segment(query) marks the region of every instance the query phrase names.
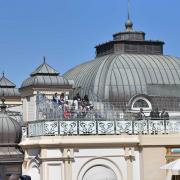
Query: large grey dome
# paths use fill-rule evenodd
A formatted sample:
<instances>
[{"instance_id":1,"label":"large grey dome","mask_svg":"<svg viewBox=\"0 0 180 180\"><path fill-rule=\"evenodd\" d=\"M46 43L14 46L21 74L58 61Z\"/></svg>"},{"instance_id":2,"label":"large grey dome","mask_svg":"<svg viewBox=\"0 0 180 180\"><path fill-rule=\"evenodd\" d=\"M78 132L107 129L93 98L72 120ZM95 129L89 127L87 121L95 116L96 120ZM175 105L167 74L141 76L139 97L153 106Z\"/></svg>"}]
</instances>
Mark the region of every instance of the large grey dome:
<instances>
[{"instance_id":1,"label":"large grey dome","mask_svg":"<svg viewBox=\"0 0 180 180\"><path fill-rule=\"evenodd\" d=\"M88 94L92 100L92 98L99 101L118 102L126 102L137 95L141 95L165 97L180 97L180 59L172 56L167 56L163 55L163 48L164 42L157 40L145 40L145 33L141 31L135 31L131 28L133 24L128 15L128 23L125 23L126 30L124 32L120 32L113 35L113 40L107 42L96 46L96 59L80 65L70 70L64 74L65 78L74 80L75 85L81 95Z\"/></svg>"},{"instance_id":2,"label":"large grey dome","mask_svg":"<svg viewBox=\"0 0 180 180\"><path fill-rule=\"evenodd\" d=\"M11 145L14 144L18 144L20 142L21 138L21 127L17 121L10 117L9 117L7 113L0 112L0 142L1 146L3 144L7 144Z\"/></svg>"},{"instance_id":3,"label":"large grey dome","mask_svg":"<svg viewBox=\"0 0 180 180\"><path fill-rule=\"evenodd\" d=\"M87 62L76 67L64 74L64 78L73 79L75 83L76 87L81 87L81 94L87 94L97 96L97 99L111 102L129 98L137 94L146 94L157 95L157 93L163 93L155 90L158 88L163 88L163 86L170 87L170 85L174 85L169 90L169 96L173 95L172 94L172 88L177 89L178 85L180 85L180 59L175 57L158 55L148 55L126 54L113 54L111 55L103 56L91 61ZM177 92L176 95L180 96L180 93Z\"/></svg>"}]
</instances>

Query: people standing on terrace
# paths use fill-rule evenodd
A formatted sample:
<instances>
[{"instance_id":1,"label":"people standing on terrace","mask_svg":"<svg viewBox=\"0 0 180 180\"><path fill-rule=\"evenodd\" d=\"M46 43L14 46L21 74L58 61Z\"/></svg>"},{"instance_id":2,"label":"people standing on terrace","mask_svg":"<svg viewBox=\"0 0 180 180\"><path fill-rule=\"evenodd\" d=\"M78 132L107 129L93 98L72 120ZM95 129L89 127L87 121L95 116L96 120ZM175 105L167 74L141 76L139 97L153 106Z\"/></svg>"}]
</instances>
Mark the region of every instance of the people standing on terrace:
<instances>
[{"instance_id":1,"label":"people standing on terrace","mask_svg":"<svg viewBox=\"0 0 180 180\"><path fill-rule=\"evenodd\" d=\"M158 108L157 107L151 111L150 114L151 119L159 119L160 117L159 113L160 115Z\"/></svg>"},{"instance_id":2,"label":"people standing on terrace","mask_svg":"<svg viewBox=\"0 0 180 180\"><path fill-rule=\"evenodd\" d=\"M86 117L87 113L91 110L93 109L93 105L91 104L90 104L88 95L85 95L82 99L79 93L77 93L76 96L73 97L73 101L72 104L68 104L71 102L66 102L64 105L64 113L65 113L64 117L67 118L67 114L73 118L79 117L83 118ZM67 112L67 107L69 107L68 111ZM67 113L68 112L70 113Z\"/></svg>"},{"instance_id":3,"label":"people standing on terrace","mask_svg":"<svg viewBox=\"0 0 180 180\"><path fill-rule=\"evenodd\" d=\"M76 96L77 100L80 101L81 101L81 97L79 93L77 93Z\"/></svg>"},{"instance_id":4,"label":"people standing on terrace","mask_svg":"<svg viewBox=\"0 0 180 180\"><path fill-rule=\"evenodd\" d=\"M74 97L73 100L72 106L72 110L73 110L77 111L78 109L78 102L76 97Z\"/></svg>"},{"instance_id":5,"label":"people standing on terrace","mask_svg":"<svg viewBox=\"0 0 180 180\"><path fill-rule=\"evenodd\" d=\"M81 109L82 107L82 99L79 93L77 93L76 96L76 98L78 102L78 109Z\"/></svg>"},{"instance_id":6,"label":"people standing on terrace","mask_svg":"<svg viewBox=\"0 0 180 180\"><path fill-rule=\"evenodd\" d=\"M52 102L53 101L55 103L59 104L60 102L59 97L58 99L58 94L56 92L53 96Z\"/></svg>"},{"instance_id":7,"label":"people standing on terrace","mask_svg":"<svg viewBox=\"0 0 180 180\"><path fill-rule=\"evenodd\" d=\"M89 104L89 100L88 95L85 95L83 99L87 104Z\"/></svg>"},{"instance_id":8,"label":"people standing on terrace","mask_svg":"<svg viewBox=\"0 0 180 180\"><path fill-rule=\"evenodd\" d=\"M64 118L70 118L71 116L71 108L68 101L66 101L64 105Z\"/></svg>"},{"instance_id":9,"label":"people standing on terrace","mask_svg":"<svg viewBox=\"0 0 180 180\"><path fill-rule=\"evenodd\" d=\"M167 111L165 110L167 109L163 109L160 115L160 118L167 120L169 120L169 115Z\"/></svg>"},{"instance_id":10,"label":"people standing on terrace","mask_svg":"<svg viewBox=\"0 0 180 180\"><path fill-rule=\"evenodd\" d=\"M138 120L143 120L145 117L145 115L143 111L143 108L140 108L140 112L137 113L137 116Z\"/></svg>"},{"instance_id":11,"label":"people standing on terrace","mask_svg":"<svg viewBox=\"0 0 180 180\"><path fill-rule=\"evenodd\" d=\"M76 96L73 97L73 100L76 105L76 101L78 105L78 109L81 109L81 106L82 102L81 104L82 99L79 93L77 93Z\"/></svg>"},{"instance_id":12,"label":"people standing on terrace","mask_svg":"<svg viewBox=\"0 0 180 180\"><path fill-rule=\"evenodd\" d=\"M65 102L64 101L64 93L61 93L60 98L59 104L63 106Z\"/></svg>"}]
</instances>

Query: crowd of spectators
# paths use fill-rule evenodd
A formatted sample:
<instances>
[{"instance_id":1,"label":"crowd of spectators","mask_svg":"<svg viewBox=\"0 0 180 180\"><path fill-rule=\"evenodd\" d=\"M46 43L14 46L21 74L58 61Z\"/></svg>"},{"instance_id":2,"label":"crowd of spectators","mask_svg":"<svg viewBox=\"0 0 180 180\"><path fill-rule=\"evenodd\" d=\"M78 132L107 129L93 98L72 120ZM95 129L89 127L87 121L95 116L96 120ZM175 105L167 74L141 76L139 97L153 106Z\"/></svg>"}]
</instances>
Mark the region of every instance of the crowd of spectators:
<instances>
[{"instance_id":1,"label":"crowd of spectators","mask_svg":"<svg viewBox=\"0 0 180 180\"><path fill-rule=\"evenodd\" d=\"M64 118L68 118L66 119L73 117L73 118L78 117L82 117L82 118L86 116L89 111L93 109L93 105L91 104L89 100L88 95L86 95L82 98L78 92L73 98L73 101L71 102L67 100L65 100L64 93L61 93L59 98L57 93L55 93L53 97L52 102L56 104L62 108L64 114Z\"/></svg>"},{"instance_id":2,"label":"crowd of spectators","mask_svg":"<svg viewBox=\"0 0 180 180\"><path fill-rule=\"evenodd\" d=\"M163 119L168 120L169 118L169 113L165 110L167 109L163 109L160 113L158 109L159 108L156 108L151 111L149 116L146 116L143 110L143 108L140 108L140 110L137 114L137 119L140 120L147 118L145 117L150 117L152 119Z\"/></svg>"},{"instance_id":3,"label":"crowd of spectators","mask_svg":"<svg viewBox=\"0 0 180 180\"><path fill-rule=\"evenodd\" d=\"M84 95L82 98L78 92L73 98L73 100L66 100L63 92L59 96L56 92L53 96L54 97L50 100L49 101L53 103L55 106L56 107L60 108L60 116L66 118L64 119L77 118L100 118L104 117L104 115L100 110L98 111L95 109L94 108L92 104L90 103L88 95ZM140 108L140 110L137 114L136 112L136 119L139 120L143 120L147 118L150 119L154 120L158 120L162 119L167 120L169 119L169 113L165 110L167 109L162 109L162 111L159 111L158 108L153 108L151 112L150 113L146 112L144 114L143 108ZM42 99L46 99L45 95L42 95ZM111 115L115 118L117 118L112 113L111 111Z\"/></svg>"}]
</instances>

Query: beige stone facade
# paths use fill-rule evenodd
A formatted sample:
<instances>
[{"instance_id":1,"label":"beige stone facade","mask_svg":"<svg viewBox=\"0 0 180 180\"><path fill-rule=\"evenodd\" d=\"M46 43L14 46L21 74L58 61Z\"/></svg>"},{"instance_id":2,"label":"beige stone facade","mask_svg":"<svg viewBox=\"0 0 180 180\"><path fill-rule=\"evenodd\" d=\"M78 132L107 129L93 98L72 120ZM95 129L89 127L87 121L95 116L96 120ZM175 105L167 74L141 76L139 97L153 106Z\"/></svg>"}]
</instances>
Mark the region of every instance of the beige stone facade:
<instances>
[{"instance_id":1,"label":"beige stone facade","mask_svg":"<svg viewBox=\"0 0 180 180\"><path fill-rule=\"evenodd\" d=\"M159 169L162 165L166 164L166 156L168 147L172 146L175 147L179 147L180 145L179 141L180 135L137 135L93 136L73 136L51 137L46 137L30 138L25 140L20 144L25 151L24 173L28 173L32 175L30 171L36 172L36 180L50 180L54 178L58 180L83 180L83 178L89 169L93 167L102 165L111 169L115 174L117 180L164 180L166 177L166 171Z\"/></svg>"}]
</instances>

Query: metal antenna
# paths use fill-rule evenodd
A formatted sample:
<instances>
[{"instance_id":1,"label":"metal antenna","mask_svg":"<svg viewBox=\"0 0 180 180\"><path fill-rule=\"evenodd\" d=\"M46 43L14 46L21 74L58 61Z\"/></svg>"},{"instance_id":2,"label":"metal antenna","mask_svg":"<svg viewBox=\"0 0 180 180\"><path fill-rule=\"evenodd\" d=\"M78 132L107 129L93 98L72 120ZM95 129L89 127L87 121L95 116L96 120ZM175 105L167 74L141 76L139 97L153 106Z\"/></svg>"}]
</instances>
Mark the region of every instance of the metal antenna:
<instances>
[{"instance_id":1,"label":"metal antenna","mask_svg":"<svg viewBox=\"0 0 180 180\"><path fill-rule=\"evenodd\" d=\"M128 0L128 20L130 20L130 0Z\"/></svg>"},{"instance_id":2,"label":"metal antenna","mask_svg":"<svg viewBox=\"0 0 180 180\"><path fill-rule=\"evenodd\" d=\"M127 31L129 32L133 31L133 23L130 18L130 0L128 0L128 18L125 24L126 30Z\"/></svg>"}]
</instances>

